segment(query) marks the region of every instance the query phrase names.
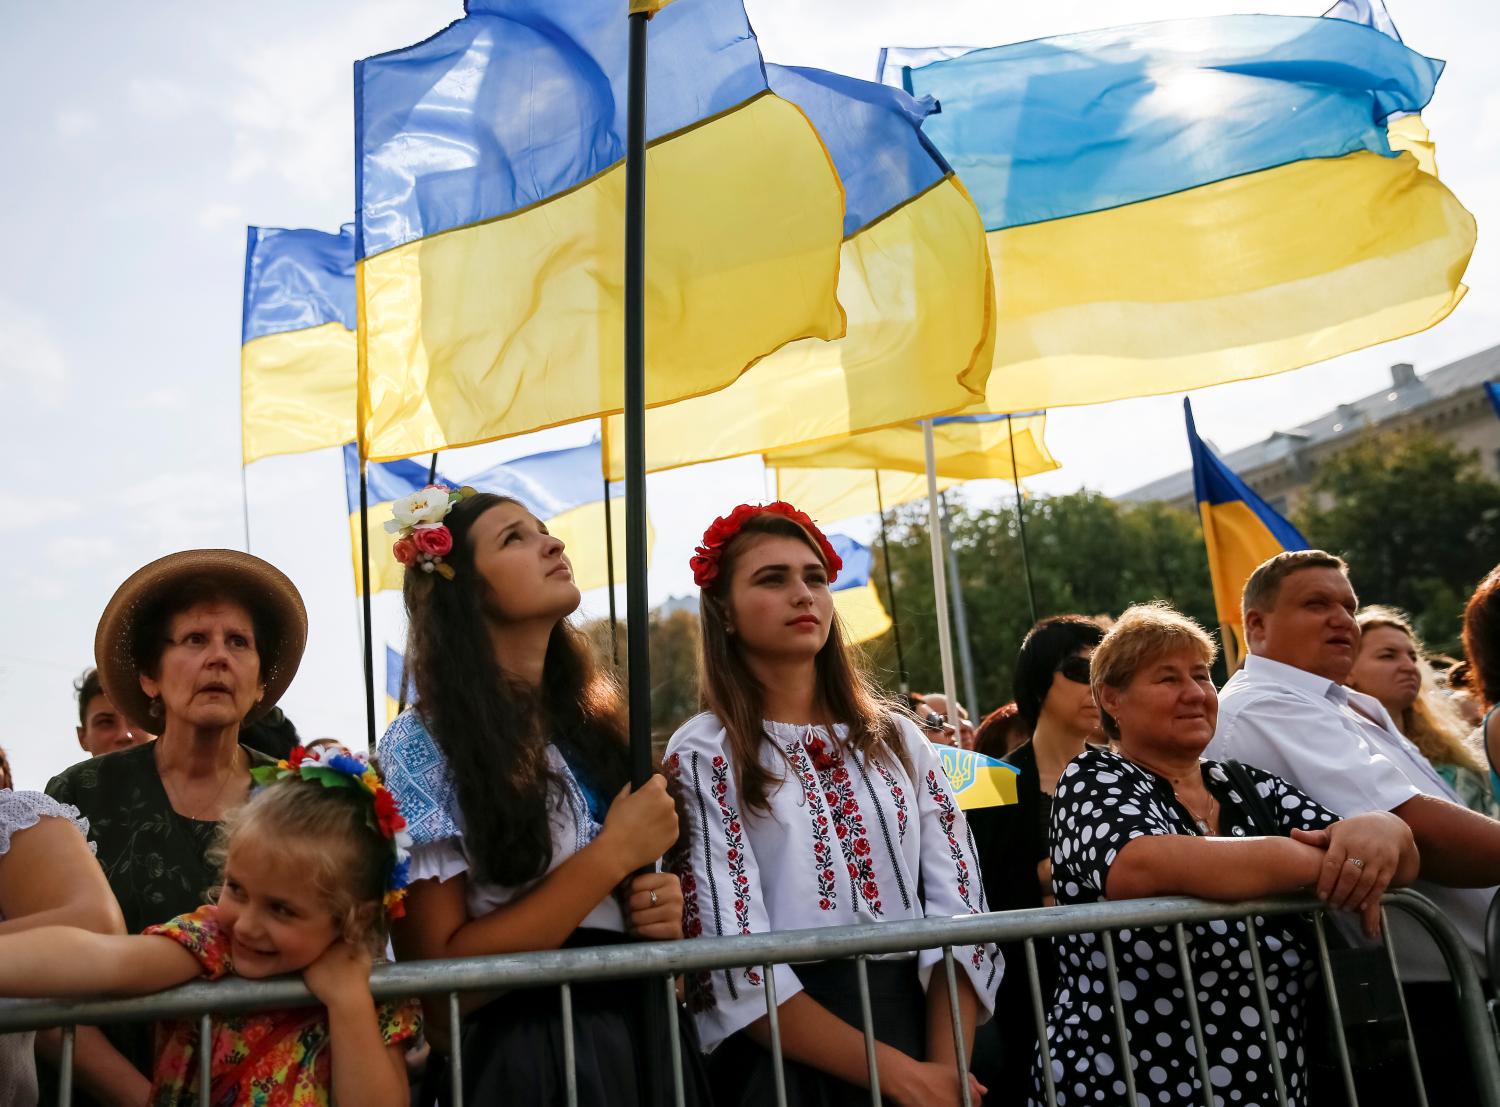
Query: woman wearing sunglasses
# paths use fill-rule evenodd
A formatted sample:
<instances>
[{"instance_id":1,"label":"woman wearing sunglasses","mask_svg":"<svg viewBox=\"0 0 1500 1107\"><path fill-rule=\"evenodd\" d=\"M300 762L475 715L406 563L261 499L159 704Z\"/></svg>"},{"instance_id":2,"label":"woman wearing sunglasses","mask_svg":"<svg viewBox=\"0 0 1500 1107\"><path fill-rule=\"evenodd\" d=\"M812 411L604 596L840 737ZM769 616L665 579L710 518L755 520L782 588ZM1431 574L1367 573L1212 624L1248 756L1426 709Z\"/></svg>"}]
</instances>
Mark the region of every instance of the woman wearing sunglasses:
<instances>
[{"instance_id":1,"label":"woman wearing sunglasses","mask_svg":"<svg viewBox=\"0 0 1500 1107\"><path fill-rule=\"evenodd\" d=\"M1019 768L1016 804L968 812L992 911L1047 907L1053 904L1049 832L1054 790L1066 766L1092 742L1101 742L1100 716L1089 685L1090 656L1105 634L1098 622L1076 614L1044 618L1026 635L1016 660L1013 685L1018 714L1032 730L1032 737L1003 759ZM974 1072L996 1102L1025 1102L1031 1091L1031 1066L1036 1037L1026 973L1014 970L1002 978L994 1020L980 1029L974 1052ZM1043 995L1050 995L1056 972L1050 942L1036 945ZM1012 966L1025 965L1024 952L1015 944L1002 946Z\"/></svg>"}]
</instances>

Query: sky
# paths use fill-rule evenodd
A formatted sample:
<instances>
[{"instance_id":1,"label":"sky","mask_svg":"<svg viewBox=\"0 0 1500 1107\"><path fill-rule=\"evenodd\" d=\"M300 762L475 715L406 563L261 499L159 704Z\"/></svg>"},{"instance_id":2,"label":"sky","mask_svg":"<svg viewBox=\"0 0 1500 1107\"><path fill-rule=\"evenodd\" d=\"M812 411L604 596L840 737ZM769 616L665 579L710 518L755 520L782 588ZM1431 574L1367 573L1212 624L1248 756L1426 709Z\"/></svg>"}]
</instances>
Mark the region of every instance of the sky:
<instances>
[{"instance_id":1,"label":"sky","mask_svg":"<svg viewBox=\"0 0 1500 1107\"><path fill-rule=\"evenodd\" d=\"M0 189L0 234L11 262L0 268L0 378L10 413L0 447L17 494L0 511L0 703L9 722L0 734L21 787L37 787L79 757L71 682L90 661L97 618L120 581L146 562L177 549L244 545L246 488L251 550L285 569L302 591L311 617L308 652L283 706L305 736L332 735L360 744L364 730L358 608L353 594L341 464L336 450L239 465L239 334L245 224L336 229L352 213L352 61L423 39L462 14L454 0L258 0L254 5L10 3L0 4L0 145L7 153ZM1450 63L1425 117L1436 140L1443 179L1478 218L1481 237L1467 276L1469 297L1433 331L1276 377L1195 392L1199 431L1227 451L1382 387L1392 362L1411 361L1421 373L1500 342L1500 255L1489 226L1500 217L1500 88L1492 74L1500 49L1500 17L1491 0L1390 1L1393 17L1411 47ZM1022 6L985 0L746 0L766 60L872 77L880 46L989 45L1123 23L1242 11L1319 15L1327 1L1063 0ZM1089 488L1115 494L1188 465L1178 396L1051 412L1047 439L1063 468L1027 483L1033 495ZM693 590L687 560L706 523L738 502L766 496L760 464L740 459L651 477L647 496L658 539L649 583L652 603ZM592 428L579 426L459 452L442 462L445 473L464 474L505 458L589 440ZM399 597L376 594L376 647L401 641ZM965 489L970 502L991 503L1006 490L981 481ZM585 597L585 615L607 610L602 591ZM865 538L869 519L847 529Z\"/></svg>"}]
</instances>

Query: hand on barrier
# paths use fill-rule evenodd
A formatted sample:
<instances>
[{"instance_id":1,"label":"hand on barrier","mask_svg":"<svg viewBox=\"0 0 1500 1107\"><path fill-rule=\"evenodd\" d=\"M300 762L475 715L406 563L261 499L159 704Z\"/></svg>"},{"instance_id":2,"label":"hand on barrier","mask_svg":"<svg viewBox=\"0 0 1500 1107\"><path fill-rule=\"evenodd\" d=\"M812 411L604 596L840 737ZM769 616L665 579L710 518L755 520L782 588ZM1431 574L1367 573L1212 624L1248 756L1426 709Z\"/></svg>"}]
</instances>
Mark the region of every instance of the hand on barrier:
<instances>
[{"instance_id":1,"label":"hand on barrier","mask_svg":"<svg viewBox=\"0 0 1500 1107\"><path fill-rule=\"evenodd\" d=\"M1372 938L1380 933L1380 900L1396 876L1403 852L1411 847L1411 833L1403 821L1387 812L1373 812L1343 820L1324 830L1306 831L1294 828L1291 835L1295 840L1326 850L1317 886L1317 894L1331 907L1362 913L1364 931Z\"/></svg>"},{"instance_id":2,"label":"hand on barrier","mask_svg":"<svg viewBox=\"0 0 1500 1107\"><path fill-rule=\"evenodd\" d=\"M957 1070L949 1065L917 1061L902 1054L906 1062L888 1077L882 1071L882 1093L901 1107L960 1107L962 1100ZM987 1089L970 1073L968 1079L971 1102L978 1107Z\"/></svg>"},{"instance_id":3,"label":"hand on barrier","mask_svg":"<svg viewBox=\"0 0 1500 1107\"><path fill-rule=\"evenodd\" d=\"M355 1000L370 1001L369 981L373 957L367 948L341 940L331 943L320 956L302 971L303 981L320 1003L331 1009Z\"/></svg>"},{"instance_id":4,"label":"hand on barrier","mask_svg":"<svg viewBox=\"0 0 1500 1107\"><path fill-rule=\"evenodd\" d=\"M650 940L678 940L683 938L683 898L679 878L673 873L644 873L636 876L629 883L628 909L630 934L640 938Z\"/></svg>"},{"instance_id":5,"label":"hand on barrier","mask_svg":"<svg viewBox=\"0 0 1500 1107\"><path fill-rule=\"evenodd\" d=\"M641 787L633 792L627 784L615 798L606 815L600 840L610 842L623 864L624 872L632 872L653 864L676 842L678 834L678 818L674 802L668 793L665 778L657 773Z\"/></svg>"}]
</instances>

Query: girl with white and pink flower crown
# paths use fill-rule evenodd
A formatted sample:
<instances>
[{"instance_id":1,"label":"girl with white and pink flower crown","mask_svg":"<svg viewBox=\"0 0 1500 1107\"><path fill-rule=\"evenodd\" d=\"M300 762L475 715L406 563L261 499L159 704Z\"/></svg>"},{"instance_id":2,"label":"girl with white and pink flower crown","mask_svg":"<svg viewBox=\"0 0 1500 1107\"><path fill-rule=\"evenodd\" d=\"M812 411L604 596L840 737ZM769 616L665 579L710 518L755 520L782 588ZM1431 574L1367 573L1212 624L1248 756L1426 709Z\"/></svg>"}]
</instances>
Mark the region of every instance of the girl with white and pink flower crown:
<instances>
[{"instance_id":1,"label":"girl with white and pink flower crown","mask_svg":"<svg viewBox=\"0 0 1500 1107\"><path fill-rule=\"evenodd\" d=\"M700 688L708 710L684 724L670 740L665 764L684 794L688 830L674 866L682 878L688 936L730 935L983 912L986 908L972 840L938 758L912 720L879 697L846 644L829 594L842 563L826 538L803 512L780 503L740 506L710 526L691 563L700 592ZM938 950L867 963L882 1096L905 1107L954 1107L961 1099L949 996ZM867 1103L869 1079L854 963L842 961L773 968L789 1105ZM752 967L690 977L688 996L705 1047L715 1099L720 1106L775 1104L764 973ZM976 1022L990 1014L1003 965L994 946L955 947L958 1006L968 1050ZM969 1076L975 1102L984 1090Z\"/></svg>"}]
</instances>

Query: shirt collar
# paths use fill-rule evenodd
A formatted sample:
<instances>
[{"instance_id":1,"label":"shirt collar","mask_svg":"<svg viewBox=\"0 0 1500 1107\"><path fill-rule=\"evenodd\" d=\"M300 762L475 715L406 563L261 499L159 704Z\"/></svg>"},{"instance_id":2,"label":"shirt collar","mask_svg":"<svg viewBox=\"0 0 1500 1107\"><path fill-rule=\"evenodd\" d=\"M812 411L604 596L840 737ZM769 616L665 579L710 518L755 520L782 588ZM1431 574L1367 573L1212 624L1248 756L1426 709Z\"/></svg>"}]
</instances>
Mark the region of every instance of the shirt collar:
<instances>
[{"instance_id":1,"label":"shirt collar","mask_svg":"<svg viewBox=\"0 0 1500 1107\"><path fill-rule=\"evenodd\" d=\"M1247 656L1244 667L1247 679L1285 685L1320 699L1328 699L1340 705L1348 704L1348 690L1336 682L1293 666L1252 654Z\"/></svg>"}]
</instances>

